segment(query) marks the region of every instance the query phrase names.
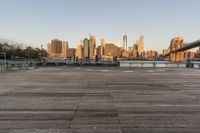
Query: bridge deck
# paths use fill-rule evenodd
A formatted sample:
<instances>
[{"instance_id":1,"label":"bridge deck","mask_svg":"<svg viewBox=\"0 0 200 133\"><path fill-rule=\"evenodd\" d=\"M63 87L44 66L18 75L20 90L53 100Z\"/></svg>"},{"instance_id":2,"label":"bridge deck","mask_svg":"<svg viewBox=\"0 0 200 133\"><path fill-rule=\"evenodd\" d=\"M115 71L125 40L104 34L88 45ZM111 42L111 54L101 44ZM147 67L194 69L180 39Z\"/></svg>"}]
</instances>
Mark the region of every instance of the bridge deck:
<instances>
[{"instance_id":1,"label":"bridge deck","mask_svg":"<svg viewBox=\"0 0 200 133\"><path fill-rule=\"evenodd\" d=\"M170 55L172 53L182 52L185 51L198 47L200 47L200 40L198 40L191 43L187 43L183 45L185 46L179 49L177 49L168 53L165 55L164 56L166 57Z\"/></svg>"},{"instance_id":2,"label":"bridge deck","mask_svg":"<svg viewBox=\"0 0 200 133\"><path fill-rule=\"evenodd\" d=\"M188 69L140 69L102 68L67 68L62 67L58 68L45 68L28 71L22 71L10 73L0 73L0 133L134 133L132 132L141 133L175 133L199 133L200 129L200 70Z\"/></svg>"}]
</instances>

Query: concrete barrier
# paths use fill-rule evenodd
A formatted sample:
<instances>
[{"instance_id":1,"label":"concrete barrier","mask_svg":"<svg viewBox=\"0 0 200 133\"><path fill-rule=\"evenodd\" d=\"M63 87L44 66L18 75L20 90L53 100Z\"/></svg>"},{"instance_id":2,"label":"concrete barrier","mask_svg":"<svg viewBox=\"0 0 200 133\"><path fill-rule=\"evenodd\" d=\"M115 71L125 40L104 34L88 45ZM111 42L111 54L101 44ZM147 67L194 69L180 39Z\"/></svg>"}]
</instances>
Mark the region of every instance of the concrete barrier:
<instances>
[{"instance_id":1,"label":"concrete barrier","mask_svg":"<svg viewBox=\"0 0 200 133\"><path fill-rule=\"evenodd\" d=\"M190 62L192 63L194 68L199 69L200 69L200 62Z\"/></svg>"},{"instance_id":2,"label":"concrete barrier","mask_svg":"<svg viewBox=\"0 0 200 133\"><path fill-rule=\"evenodd\" d=\"M120 67L148 67L163 68L184 68L186 67L186 63L173 62L165 61L120 61Z\"/></svg>"}]
</instances>

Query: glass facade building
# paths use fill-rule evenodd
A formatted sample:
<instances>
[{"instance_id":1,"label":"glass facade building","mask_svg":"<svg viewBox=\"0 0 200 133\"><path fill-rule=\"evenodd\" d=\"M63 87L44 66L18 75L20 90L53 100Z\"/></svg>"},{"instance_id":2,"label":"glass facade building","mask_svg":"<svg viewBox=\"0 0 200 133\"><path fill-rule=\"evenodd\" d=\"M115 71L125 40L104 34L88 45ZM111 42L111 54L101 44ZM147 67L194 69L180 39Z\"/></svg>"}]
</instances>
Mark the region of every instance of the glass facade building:
<instances>
[{"instance_id":1,"label":"glass facade building","mask_svg":"<svg viewBox=\"0 0 200 133\"><path fill-rule=\"evenodd\" d=\"M84 58L89 58L89 41L86 37L83 41L83 52Z\"/></svg>"}]
</instances>

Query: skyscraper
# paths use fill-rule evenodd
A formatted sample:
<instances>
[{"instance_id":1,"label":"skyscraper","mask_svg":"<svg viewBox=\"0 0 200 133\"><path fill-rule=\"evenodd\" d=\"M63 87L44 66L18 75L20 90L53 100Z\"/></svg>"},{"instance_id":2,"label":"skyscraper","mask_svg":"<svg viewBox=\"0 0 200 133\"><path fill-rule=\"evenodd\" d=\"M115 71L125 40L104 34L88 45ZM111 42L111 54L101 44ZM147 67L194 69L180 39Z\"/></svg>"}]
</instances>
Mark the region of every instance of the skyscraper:
<instances>
[{"instance_id":1,"label":"skyscraper","mask_svg":"<svg viewBox=\"0 0 200 133\"><path fill-rule=\"evenodd\" d=\"M96 48L96 40L94 35L90 35L89 44L89 57L90 59L95 58Z\"/></svg>"},{"instance_id":2,"label":"skyscraper","mask_svg":"<svg viewBox=\"0 0 200 133\"><path fill-rule=\"evenodd\" d=\"M102 53L103 47L102 46L98 46L96 50L96 54L98 57L102 57L104 55L102 54L103 52Z\"/></svg>"},{"instance_id":3,"label":"skyscraper","mask_svg":"<svg viewBox=\"0 0 200 133\"><path fill-rule=\"evenodd\" d=\"M138 53L140 57L142 57L144 53L144 37L145 36L141 35L138 42Z\"/></svg>"},{"instance_id":4,"label":"skyscraper","mask_svg":"<svg viewBox=\"0 0 200 133\"><path fill-rule=\"evenodd\" d=\"M108 56L115 56L115 45L112 43L107 43L105 46L105 55Z\"/></svg>"},{"instance_id":5,"label":"skyscraper","mask_svg":"<svg viewBox=\"0 0 200 133\"><path fill-rule=\"evenodd\" d=\"M68 53L68 47L69 49L68 42L67 41L63 41L62 48L62 58L66 59L68 54L67 51Z\"/></svg>"},{"instance_id":6,"label":"skyscraper","mask_svg":"<svg viewBox=\"0 0 200 133\"><path fill-rule=\"evenodd\" d=\"M104 38L102 38L101 41L101 46L105 48L106 43L106 39Z\"/></svg>"},{"instance_id":7,"label":"skyscraper","mask_svg":"<svg viewBox=\"0 0 200 133\"><path fill-rule=\"evenodd\" d=\"M104 55L105 54L105 50L106 40L107 39L103 38L101 40L101 55Z\"/></svg>"},{"instance_id":8,"label":"skyscraper","mask_svg":"<svg viewBox=\"0 0 200 133\"><path fill-rule=\"evenodd\" d=\"M127 36L125 32L125 35L123 37L123 47L126 51L127 49Z\"/></svg>"},{"instance_id":9,"label":"skyscraper","mask_svg":"<svg viewBox=\"0 0 200 133\"><path fill-rule=\"evenodd\" d=\"M119 57L121 57L121 55L120 48L118 47L113 43L106 43L105 48L105 56Z\"/></svg>"},{"instance_id":10,"label":"skyscraper","mask_svg":"<svg viewBox=\"0 0 200 133\"><path fill-rule=\"evenodd\" d=\"M79 60L83 59L83 48L81 44L80 43L77 47L76 52L76 58L81 59Z\"/></svg>"},{"instance_id":11,"label":"skyscraper","mask_svg":"<svg viewBox=\"0 0 200 133\"><path fill-rule=\"evenodd\" d=\"M48 53L50 58L61 58L62 54L62 41L58 40L59 39L55 39L51 41L52 42L47 45L48 47Z\"/></svg>"},{"instance_id":12,"label":"skyscraper","mask_svg":"<svg viewBox=\"0 0 200 133\"><path fill-rule=\"evenodd\" d=\"M88 59L89 57L89 41L86 37L83 41L83 52L84 58Z\"/></svg>"},{"instance_id":13,"label":"skyscraper","mask_svg":"<svg viewBox=\"0 0 200 133\"><path fill-rule=\"evenodd\" d=\"M138 56L138 47L137 43L139 42L137 42L133 44L133 51L132 55L133 53L133 58L137 58Z\"/></svg>"}]
</instances>

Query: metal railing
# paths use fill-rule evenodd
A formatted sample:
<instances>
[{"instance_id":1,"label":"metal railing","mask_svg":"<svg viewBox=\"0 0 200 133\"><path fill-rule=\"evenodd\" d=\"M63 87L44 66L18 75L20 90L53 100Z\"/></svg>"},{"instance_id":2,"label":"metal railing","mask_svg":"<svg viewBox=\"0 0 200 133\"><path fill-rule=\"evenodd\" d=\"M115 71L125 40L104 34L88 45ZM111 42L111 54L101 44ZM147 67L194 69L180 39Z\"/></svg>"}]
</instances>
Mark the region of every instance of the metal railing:
<instances>
[{"instance_id":1,"label":"metal railing","mask_svg":"<svg viewBox=\"0 0 200 133\"><path fill-rule=\"evenodd\" d=\"M37 61L33 60L6 60L6 63L4 59L1 60L0 58L0 70L4 70L2 71L9 70L23 70L32 69L37 67Z\"/></svg>"}]
</instances>

